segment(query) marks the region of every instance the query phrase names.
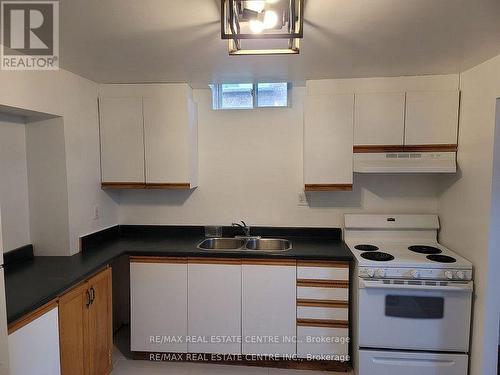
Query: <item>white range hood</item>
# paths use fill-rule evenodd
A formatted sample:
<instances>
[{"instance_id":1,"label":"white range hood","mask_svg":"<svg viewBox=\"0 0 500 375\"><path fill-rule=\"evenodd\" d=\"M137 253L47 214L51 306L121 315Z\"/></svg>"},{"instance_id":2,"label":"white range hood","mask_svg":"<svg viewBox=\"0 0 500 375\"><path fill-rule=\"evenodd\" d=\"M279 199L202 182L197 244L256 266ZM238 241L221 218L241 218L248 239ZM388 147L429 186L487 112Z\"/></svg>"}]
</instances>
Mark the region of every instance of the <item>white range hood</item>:
<instances>
[{"instance_id":1,"label":"white range hood","mask_svg":"<svg viewBox=\"0 0 500 375\"><path fill-rule=\"evenodd\" d=\"M354 172L361 173L455 173L457 168L456 163L456 152L394 152L390 153L354 153Z\"/></svg>"}]
</instances>

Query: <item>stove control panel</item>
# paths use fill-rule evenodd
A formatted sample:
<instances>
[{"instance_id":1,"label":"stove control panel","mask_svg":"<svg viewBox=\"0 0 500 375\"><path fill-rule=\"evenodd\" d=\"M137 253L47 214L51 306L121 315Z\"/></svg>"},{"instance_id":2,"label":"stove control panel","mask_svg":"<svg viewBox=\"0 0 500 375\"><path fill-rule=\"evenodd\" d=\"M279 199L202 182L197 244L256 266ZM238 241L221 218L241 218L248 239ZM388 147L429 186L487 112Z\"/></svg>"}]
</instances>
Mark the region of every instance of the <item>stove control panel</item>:
<instances>
[{"instance_id":1,"label":"stove control panel","mask_svg":"<svg viewBox=\"0 0 500 375\"><path fill-rule=\"evenodd\" d=\"M472 270L468 269L435 269L421 268L417 269L413 268L384 268L364 267L360 267L358 273L361 278L371 278L375 279L386 278L417 279L440 280L454 280L465 281L472 280Z\"/></svg>"}]
</instances>

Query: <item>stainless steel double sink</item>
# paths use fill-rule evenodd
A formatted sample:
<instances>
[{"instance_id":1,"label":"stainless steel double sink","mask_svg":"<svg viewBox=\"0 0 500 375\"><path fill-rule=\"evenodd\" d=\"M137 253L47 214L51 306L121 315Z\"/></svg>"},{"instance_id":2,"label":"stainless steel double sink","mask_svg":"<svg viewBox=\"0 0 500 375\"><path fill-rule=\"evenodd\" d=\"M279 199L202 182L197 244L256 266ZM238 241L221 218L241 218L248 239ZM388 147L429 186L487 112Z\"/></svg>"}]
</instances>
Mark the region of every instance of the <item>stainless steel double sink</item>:
<instances>
[{"instance_id":1,"label":"stainless steel double sink","mask_svg":"<svg viewBox=\"0 0 500 375\"><path fill-rule=\"evenodd\" d=\"M290 241L285 239L257 238L225 238L222 237L218 238L210 238L206 239L199 244L198 243L198 248L204 250L231 251L249 251L272 252L280 252L287 251L292 249L292 245Z\"/></svg>"}]
</instances>

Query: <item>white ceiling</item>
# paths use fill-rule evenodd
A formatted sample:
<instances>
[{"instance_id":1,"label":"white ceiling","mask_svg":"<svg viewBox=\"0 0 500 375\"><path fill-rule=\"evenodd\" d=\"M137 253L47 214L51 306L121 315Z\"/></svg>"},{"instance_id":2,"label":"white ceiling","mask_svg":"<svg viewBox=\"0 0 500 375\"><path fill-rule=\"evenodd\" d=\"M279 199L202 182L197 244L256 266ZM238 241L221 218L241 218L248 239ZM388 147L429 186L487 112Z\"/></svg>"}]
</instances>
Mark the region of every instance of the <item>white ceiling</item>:
<instances>
[{"instance_id":1,"label":"white ceiling","mask_svg":"<svg viewBox=\"0 0 500 375\"><path fill-rule=\"evenodd\" d=\"M211 82L265 81L286 80L301 82L307 79L458 73L500 53L500 0L306 0L304 36L300 56L228 56L226 42L220 39L220 0L61 0L61 67L98 82L188 82L195 87L204 87Z\"/></svg>"}]
</instances>

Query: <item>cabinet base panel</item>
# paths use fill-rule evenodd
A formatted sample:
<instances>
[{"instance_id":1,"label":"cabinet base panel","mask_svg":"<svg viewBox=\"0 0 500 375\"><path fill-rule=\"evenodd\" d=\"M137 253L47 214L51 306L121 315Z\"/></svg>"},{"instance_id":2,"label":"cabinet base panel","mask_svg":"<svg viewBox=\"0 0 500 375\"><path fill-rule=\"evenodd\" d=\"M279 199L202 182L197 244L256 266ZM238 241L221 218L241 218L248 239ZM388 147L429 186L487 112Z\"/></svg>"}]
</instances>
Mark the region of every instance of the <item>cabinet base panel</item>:
<instances>
[{"instance_id":1,"label":"cabinet base panel","mask_svg":"<svg viewBox=\"0 0 500 375\"><path fill-rule=\"evenodd\" d=\"M262 359L255 360L241 359L226 359L229 358L237 358L239 355L231 355L200 353L171 353L149 352L138 352L136 351L131 353L134 360L147 360L157 362L182 362L205 363L211 363L223 365L248 366L289 369L308 370L343 372L349 372L352 368L350 362L343 362L323 360L316 360L298 359L294 360L284 359L268 360Z\"/></svg>"}]
</instances>

